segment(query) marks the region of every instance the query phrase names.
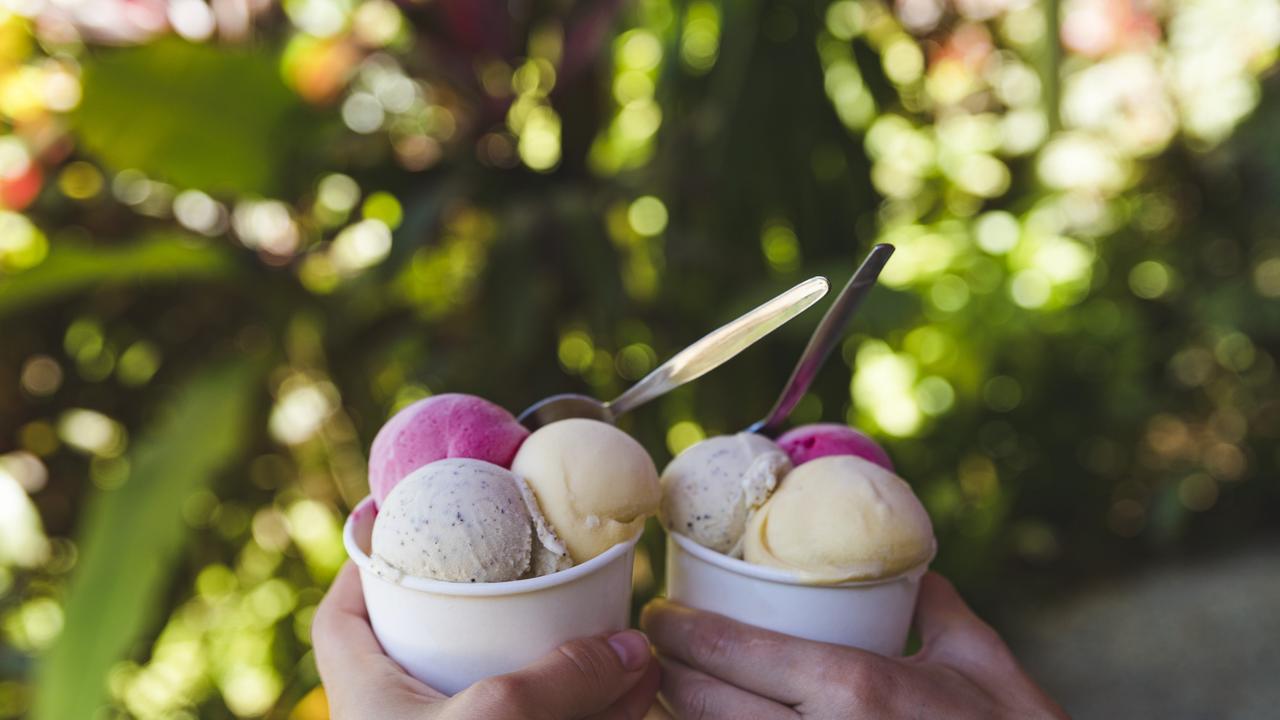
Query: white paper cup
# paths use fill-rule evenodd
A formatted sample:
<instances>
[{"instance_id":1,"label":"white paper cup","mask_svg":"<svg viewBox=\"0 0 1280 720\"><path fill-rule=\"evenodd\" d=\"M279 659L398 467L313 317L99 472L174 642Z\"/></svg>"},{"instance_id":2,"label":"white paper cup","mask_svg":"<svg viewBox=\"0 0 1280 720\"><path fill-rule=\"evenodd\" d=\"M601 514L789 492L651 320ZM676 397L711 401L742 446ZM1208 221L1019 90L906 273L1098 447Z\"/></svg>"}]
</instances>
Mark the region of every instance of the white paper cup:
<instances>
[{"instance_id":1,"label":"white paper cup","mask_svg":"<svg viewBox=\"0 0 1280 720\"><path fill-rule=\"evenodd\" d=\"M495 583L458 583L408 577L395 581L374 572L369 552L374 513L372 498L367 498L354 509L343 528L346 551L358 567L372 629L387 654L413 676L439 691L452 695L483 678L519 670L570 639L624 630L629 622L634 551L639 536L614 546L600 555L570 569L537 578Z\"/></svg>"},{"instance_id":2,"label":"white paper cup","mask_svg":"<svg viewBox=\"0 0 1280 720\"><path fill-rule=\"evenodd\" d=\"M741 622L801 638L856 647L889 656L900 655L904 649L922 576L926 572L929 561L898 575L882 579L831 585L806 584L788 572L745 562L711 550L678 533L668 532L666 576L668 598L687 606L724 615Z\"/></svg>"}]
</instances>

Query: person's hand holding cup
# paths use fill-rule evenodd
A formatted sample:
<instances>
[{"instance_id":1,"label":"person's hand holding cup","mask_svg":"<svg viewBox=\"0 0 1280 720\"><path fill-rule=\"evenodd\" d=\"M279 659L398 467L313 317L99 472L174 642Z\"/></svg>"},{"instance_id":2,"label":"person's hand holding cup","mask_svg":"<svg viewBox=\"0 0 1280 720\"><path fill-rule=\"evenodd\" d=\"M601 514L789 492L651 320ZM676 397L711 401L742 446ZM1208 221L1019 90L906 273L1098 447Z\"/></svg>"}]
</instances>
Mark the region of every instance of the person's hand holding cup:
<instances>
[{"instance_id":1,"label":"person's hand holding cup","mask_svg":"<svg viewBox=\"0 0 1280 720\"><path fill-rule=\"evenodd\" d=\"M805 720L929 718L964 720L1067 718L1064 712L1027 676L996 632L973 613L948 581L934 572L923 576L915 620L923 647L908 657L888 657L856 648L783 635L661 599L649 603L642 616L642 626L656 647L662 667L662 699L677 717L704 720Z\"/></svg>"},{"instance_id":2,"label":"person's hand holding cup","mask_svg":"<svg viewBox=\"0 0 1280 720\"><path fill-rule=\"evenodd\" d=\"M331 716L336 720L365 718L431 720L461 720L465 718L486 718L492 720L577 720L581 718L629 720L641 718L653 704L660 676L644 635L632 629L608 635L571 640L520 671L479 680L452 698L414 678L384 653L370 627L357 572L349 563L341 572L315 614L312 631L317 665L325 683Z\"/></svg>"}]
</instances>

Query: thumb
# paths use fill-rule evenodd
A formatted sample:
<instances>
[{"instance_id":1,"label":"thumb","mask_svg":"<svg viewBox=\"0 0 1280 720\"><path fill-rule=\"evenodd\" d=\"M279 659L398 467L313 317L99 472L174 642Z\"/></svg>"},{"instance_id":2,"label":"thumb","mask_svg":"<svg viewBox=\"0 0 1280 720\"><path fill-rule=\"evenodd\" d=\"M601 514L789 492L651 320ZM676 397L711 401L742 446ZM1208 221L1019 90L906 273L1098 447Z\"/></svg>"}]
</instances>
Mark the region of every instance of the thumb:
<instances>
[{"instance_id":1,"label":"thumb","mask_svg":"<svg viewBox=\"0 0 1280 720\"><path fill-rule=\"evenodd\" d=\"M508 710L521 708L526 716L562 720L581 718L607 709L626 694L644 675L651 658L647 638L639 631L627 630L613 635L578 639L566 643L523 670L483 681L467 691L485 695L484 699Z\"/></svg>"},{"instance_id":2,"label":"thumb","mask_svg":"<svg viewBox=\"0 0 1280 720\"><path fill-rule=\"evenodd\" d=\"M1010 697L1028 699L1040 710L1013 716L1043 716L1046 709L1050 717L1067 718L1066 714L1023 670L1007 645L993 628L975 615L950 582L936 572L930 572L922 579L915 620L922 642L921 651L913 659L935 662L949 666L963 675L983 679L985 687L1009 690L1021 686L1024 692L1005 693Z\"/></svg>"},{"instance_id":3,"label":"thumb","mask_svg":"<svg viewBox=\"0 0 1280 720\"><path fill-rule=\"evenodd\" d=\"M930 572L922 579L915 620L922 642L920 654L939 659L949 659L983 667L995 665L1016 665L1008 648L993 628L981 619L972 611L949 581L936 572Z\"/></svg>"}]
</instances>

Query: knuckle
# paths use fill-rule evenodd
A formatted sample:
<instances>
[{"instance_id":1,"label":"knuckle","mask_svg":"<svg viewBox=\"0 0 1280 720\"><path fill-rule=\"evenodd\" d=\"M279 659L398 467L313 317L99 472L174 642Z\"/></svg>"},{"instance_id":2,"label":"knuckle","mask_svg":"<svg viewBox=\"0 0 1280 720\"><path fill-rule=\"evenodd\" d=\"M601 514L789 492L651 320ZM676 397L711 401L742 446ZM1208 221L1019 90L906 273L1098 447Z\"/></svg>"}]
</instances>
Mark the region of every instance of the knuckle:
<instances>
[{"instance_id":1,"label":"knuckle","mask_svg":"<svg viewBox=\"0 0 1280 720\"><path fill-rule=\"evenodd\" d=\"M842 699L846 693L850 695L854 694L855 690L852 686L851 671L842 663L823 663L815 666L813 671L814 679L819 687L826 688L835 693L836 697Z\"/></svg>"},{"instance_id":2,"label":"knuckle","mask_svg":"<svg viewBox=\"0 0 1280 720\"><path fill-rule=\"evenodd\" d=\"M976 662L986 666L1007 666L1014 662L1005 643L994 629L984 623L978 623L968 627L949 631L946 636L937 638L931 651L942 656L954 657L967 662Z\"/></svg>"},{"instance_id":3,"label":"knuckle","mask_svg":"<svg viewBox=\"0 0 1280 720\"><path fill-rule=\"evenodd\" d=\"M980 622L973 630L974 636L974 642L980 647L982 651L994 656L1002 656L1007 654L1007 648L1003 640L994 628L984 622Z\"/></svg>"},{"instance_id":4,"label":"knuckle","mask_svg":"<svg viewBox=\"0 0 1280 720\"><path fill-rule=\"evenodd\" d=\"M728 627L723 623L713 620L695 624L690 634L690 653L694 662L702 667L712 667L720 665L731 659L734 652L734 638Z\"/></svg>"},{"instance_id":5,"label":"knuckle","mask_svg":"<svg viewBox=\"0 0 1280 720\"><path fill-rule=\"evenodd\" d=\"M558 651L568 659L588 688L593 691L607 690L614 675L613 669L617 662L613 653L603 642L594 642L587 640L575 640L561 646Z\"/></svg>"},{"instance_id":6,"label":"knuckle","mask_svg":"<svg viewBox=\"0 0 1280 720\"><path fill-rule=\"evenodd\" d=\"M674 700L680 711L677 715L688 720L712 720L715 716L715 708L713 684L707 680L691 679L681 684Z\"/></svg>"},{"instance_id":7,"label":"knuckle","mask_svg":"<svg viewBox=\"0 0 1280 720\"><path fill-rule=\"evenodd\" d=\"M473 687L475 697L479 699L482 707L501 708L516 708L525 707L530 694L530 689L527 682L519 675L513 674L487 678L476 683Z\"/></svg>"},{"instance_id":8,"label":"knuckle","mask_svg":"<svg viewBox=\"0 0 1280 720\"><path fill-rule=\"evenodd\" d=\"M834 700L843 707L876 708L886 708L888 699L892 692L893 679L891 673L886 673L874 665L866 662L849 663L840 663L829 665L823 671L828 674L829 681L825 685L834 691Z\"/></svg>"}]
</instances>

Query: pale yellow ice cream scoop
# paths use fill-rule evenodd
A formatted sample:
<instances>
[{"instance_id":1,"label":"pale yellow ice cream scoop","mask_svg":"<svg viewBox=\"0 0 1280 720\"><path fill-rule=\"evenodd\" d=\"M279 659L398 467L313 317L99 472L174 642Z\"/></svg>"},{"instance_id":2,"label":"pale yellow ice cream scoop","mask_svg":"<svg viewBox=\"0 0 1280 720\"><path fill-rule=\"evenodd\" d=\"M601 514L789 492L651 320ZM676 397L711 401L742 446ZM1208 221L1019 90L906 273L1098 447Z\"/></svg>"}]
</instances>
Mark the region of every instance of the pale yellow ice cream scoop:
<instances>
[{"instance_id":1,"label":"pale yellow ice cream scoop","mask_svg":"<svg viewBox=\"0 0 1280 720\"><path fill-rule=\"evenodd\" d=\"M750 515L767 500L782 478L792 467L787 456L775 443L759 434L744 433L712 437L687 448L668 464L661 477L663 494L659 515L667 530L683 534L704 546L733 557L742 557L741 541Z\"/></svg>"},{"instance_id":2,"label":"pale yellow ice cream scoop","mask_svg":"<svg viewBox=\"0 0 1280 720\"><path fill-rule=\"evenodd\" d=\"M827 456L802 464L788 474L772 497L750 518L744 540L744 560L789 571L808 581L825 584L876 579L897 575L930 559L934 550L933 529L926 511L907 483L885 468L856 456Z\"/></svg>"},{"instance_id":3,"label":"pale yellow ice cream scoop","mask_svg":"<svg viewBox=\"0 0 1280 720\"><path fill-rule=\"evenodd\" d=\"M513 460L512 471L527 481L548 521L563 542L575 563L582 563L618 543L631 539L643 526L645 519L656 512L660 497L658 474L650 456L636 440L609 424L589 419L566 419L543 426L526 439Z\"/></svg>"}]
</instances>

